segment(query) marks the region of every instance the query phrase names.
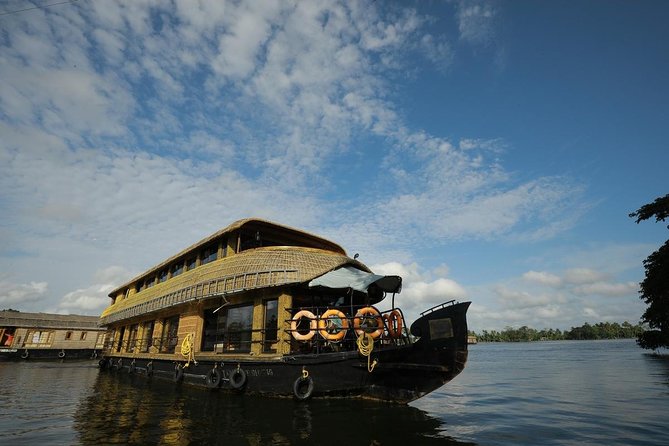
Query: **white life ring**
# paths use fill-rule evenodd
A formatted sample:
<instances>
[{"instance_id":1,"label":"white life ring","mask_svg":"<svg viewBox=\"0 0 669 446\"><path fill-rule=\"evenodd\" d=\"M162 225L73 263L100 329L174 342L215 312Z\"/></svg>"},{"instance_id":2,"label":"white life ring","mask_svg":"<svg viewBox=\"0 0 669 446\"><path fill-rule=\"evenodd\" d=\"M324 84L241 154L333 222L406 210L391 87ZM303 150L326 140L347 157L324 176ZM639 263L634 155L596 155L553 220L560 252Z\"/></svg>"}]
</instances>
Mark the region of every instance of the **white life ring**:
<instances>
[{"instance_id":1,"label":"white life ring","mask_svg":"<svg viewBox=\"0 0 669 446\"><path fill-rule=\"evenodd\" d=\"M315 335L317 328L317 323L315 315L310 311L306 310L302 310L297 313L293 316L291 323L291 332L293 337L297 340L303 341L310 340ZM298 323L302 318L306 318L310 320L309 325L309 331L305 334L300 333L298 330Z\"/></svg>"}]
</instances>

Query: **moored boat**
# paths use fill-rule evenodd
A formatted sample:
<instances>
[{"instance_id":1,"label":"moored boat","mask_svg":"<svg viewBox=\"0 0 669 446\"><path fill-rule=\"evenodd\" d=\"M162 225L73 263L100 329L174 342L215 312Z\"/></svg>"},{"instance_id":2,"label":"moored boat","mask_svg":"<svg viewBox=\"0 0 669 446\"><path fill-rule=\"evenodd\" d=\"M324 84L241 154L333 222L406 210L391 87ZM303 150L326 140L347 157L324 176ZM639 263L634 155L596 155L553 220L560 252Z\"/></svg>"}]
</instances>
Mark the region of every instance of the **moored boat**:
<instances>
[{"instance_id":1,"label":"moored boat","mask_svg":"<svg viewBox=\"0 0 669 446\"><path fill-rule=\"evenodd\" d=\"M395 297L401 290L402 278L377 275L335 243L303 231L259 219L247 219L238 221L180 252L110 292L111 304L101 315L100 324L108 329L105 356L99 361L100 369L169 379L177 383L185 382L218 390L303 399L328 396L369 398L404 403L414 400L444 385L462 371L467 359L467 331L466 314L469 303L445 302L427 310L408 328L402 309L395 307ZM391 304L384 311L379 304L387 297Z\"/></svg>"},{"instance_id":2,"label":"moored boat","mask_svg":"<svg viewBox=\"0 0 669 446\"><path fill-rule=\"evenodd\" d=\"M96 358L103 348L105 331L97 325L99 320L97 316L72 315L21 312L12 310L1 310L0 315L0 359L27 360L45 360L58 359L63 360Z\"/></svg>"}]
</instances>

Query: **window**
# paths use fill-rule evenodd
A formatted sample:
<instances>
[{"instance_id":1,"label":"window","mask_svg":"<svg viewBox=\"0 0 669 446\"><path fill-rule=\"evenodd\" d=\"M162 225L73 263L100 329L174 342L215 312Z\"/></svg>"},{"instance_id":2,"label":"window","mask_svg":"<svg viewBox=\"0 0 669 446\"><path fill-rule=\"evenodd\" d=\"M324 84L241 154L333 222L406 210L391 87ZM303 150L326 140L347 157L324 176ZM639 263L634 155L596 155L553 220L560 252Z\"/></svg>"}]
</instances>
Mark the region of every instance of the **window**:
<instances>
[{"instance_id":1,"label":"window","mask_svg":"<svg viewBox=\"0 0 669 446\"><path fill-rule=\"evenodd\" d=\"M262 246L262 237L259 231L254 232L256 233L247 232L240 234L240 251L256 248Z\"/></svg>"},{"instance_id":2,"label":"window","mask_svg":"<svg viewBox=\"0 0 669 446\"><path fill-rule=\"evenodd\" d=\"M159 282L161 283L167 280L168 278L168 270L166 269L162 271L161 271L159 275Z\"/></svg>"},{"instance_id":3,"label":"window","mask_svg":"<svg viewBox=\"0 0 669 446\"><path fill-rule=\"evenodd\" d=\"M130 327L129 332L127 347L127 352L134 352L137 340L138 328L138 324L135 324Z\"/></svg>"},{"instance_id":4,"label":"window","mask_svg":"<svg viewBox=\"0 0 669 446\"><path fill-rule=\"evenodd\" d=\"M150 347L153 345L153 333L155 325L155 321L151 321L144 324L144 333L141 348L141 352L148 352Z\"/></svg>"},{"instance_id":5,"label":"window","mask_svg":"<svg viewBox=\"0 0 669 446\"><path fill-rule=\"evenodd\" d=\"M161 353L174 353L176 346L178 342L178 337L179 315L177 315L172 317L164 319L163 324L163 329L161 337L161 341L160 350Z\"/></svg>"},{"instance_id":6,"label":"window","mask_svg":"<svg viewBox=\"0 0 669 446\"><path fill-rule=\"evenodd\" d=\"M86 340L87 334L87 332L85 331L83 331L80 336L80 340Z\"/></svg>"},{"instance_id":7,"label":"window","mask_svg":"<svg viewBox=\"0 0 669 446\"><path fill-rule=\"evenodd\" d=\"M153 286L155 281L155 278L153 277L151 278L146 280L146 285L145 285L147 289Z\"/></svg>"},{"instance_id":8,"label":"window","mask_svg":"<svg viewBox=\"0 0 669 446\"><path fill-rule=\"evenodd\" d=\"M196 258L192 258L187 260L187 268L185 268L189 271L195 268L196 266Z\"/></svg>"},{"instance_id":9,"label":"window","mask_svg":"<svg viewBox=\"0 0 669 446\"><path fill-rule=\"evenodd\" d=\"M201 351L214 351L217 338L223 339L224 327L221 328L220 335L218 329L218 322L219 312L213 314L213 310L205 310L204 315L204 321Z\"/></svg>"},{"instance_id":10,"label":"window","mask_svg":"<svg viewBox=\"0 0 669 446\"><path fill-rule=\"evenodd\" d=\"M116 331L115 333L118 333L118 337L116 349L117 352L120 352L123 344L123 340L125 332L125 327L121 327L121 329Z\"/></svg>"},{"instance_id":11,"label":"window","mask_svg":"<svg viewBox=\"0 0 669 446\"><path fill-rule=\"evenodd\" d=\"M144 281L138 281L135 287L136 288L136 292L139 292L145 289L145 285Z\"/></svg>"},{"instance_id":12,"label":"window","mask_svg":"<svg viewBox=\"0 0 669 446\"><path fill-rule=\"evenodd\" d=\"M203 350L207 351L226 352L249 352L251 349L251 340L253 316L253 304L241 306L224 308L215 313L211 310L206 310L204 316Z\"/></svg>"},{"instance_id":13,"label":"window","mask_svg":"<svg viewBox=\"0 0 669 446\"><path fill-rule=\"evenodd\" d=\"M231 351L250 351L251 343L252 324L253 314L253 304L242 306L228 309L223 315L223 321L218 322L225 326L226 350Z\"/></svg>"},{"instance_id":14,"label":"window","mask_svg":"<svg viewBox=\"0 0 669 446\"><path fill-rule=\"evenodd\" d=\"M16 329L11 327L4 329L4 330L0 328L0 333L2 334L0 337L0 346L6 347L11 346L14 340L15 330Z\"/></svg>"},{"instance_id":15,"label":"window","mask_svg":"<svg viewBox=\"0 0 669 446\"><path fill-rule=\"evenodd\" d=\"M218 248L217 244L212 244L204 249L201 253L201 264L205 264L213 261L217 259L217 256Z\"/></svg>"},{"instance_id":16,"label":"window","mask_svg":"<svg viewBox=\"0 0 669 446\"><path fill-rule=\"evenodd\" d=\"M273 353L276 352L276 348L278 327L278 300L275 299L265 301L264 327L263 352Z\"/></svg>"},{"instance_id":17,"label":"window","mask_svg":"<svg viewBox=\"0 0 669 446\"><path fill-rule=\"evenodd\" d=\"M71 331L67 331L69 332L66 332L65 336L65 340L71 340L73 332Z\"/></svg>"},{"instance_id":18,"label":"window","mask_svg":"<svg viewBox=\"0 0 669 446\"><path fill-rule=\"evenodd\" d=\"M172 277L174 277L180 275L183 271L184 264L182 262L172 266Z\"/></svg>"},{"instance_id":19,"label":"window","mask_svg":"<svg viewBox=\"0 0 669 446\"><path fill-rule=\"evenodd\" d=\"M26 347L41 347L48 346L52 343L54 335L53 331L28 330L25 338L23 346Z\"/></svg>"}]
</instances>

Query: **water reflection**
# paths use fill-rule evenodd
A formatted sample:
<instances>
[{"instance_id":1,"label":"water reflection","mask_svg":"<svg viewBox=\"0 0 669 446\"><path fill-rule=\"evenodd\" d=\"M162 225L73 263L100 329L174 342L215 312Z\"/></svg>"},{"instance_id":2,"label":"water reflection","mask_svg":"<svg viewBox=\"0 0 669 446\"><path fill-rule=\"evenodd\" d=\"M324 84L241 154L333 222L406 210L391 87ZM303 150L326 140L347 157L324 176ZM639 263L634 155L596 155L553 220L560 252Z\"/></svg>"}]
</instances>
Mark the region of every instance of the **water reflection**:
<instances>
[{"instance_id":1,"label":"water reflection","mask_svg":"<svg viewBox=\"0 0 669 446\"><path fill-rule=\"evenodd\" d=\"M649 375L656 378L656 380L669 386L669 354L664 353L662 354L645 353L643 356L649 369ZM665 392L669 394L669 389Z\"/></svg>"},{"instance_id":2,"label":"water reflection","mask_svg":"<svg viewBox=\"0 0 669 446\"><path fill-rule=\"evenodd\" d=\"M439 420L418 409L408 406L395 406L362 401L338 400L317 400L298 402L288 399L259 398L240 395L229 395L186 387L175 387L170 383L126 376L101 373L95 383L96 392L83 399L75 413L75 425L81 444L154 444L177 445L197 444L256 445L328 445L332 444L367 445L417 444L463 445L473 443L462 443L450 438Z\"/></svg>"}]
</instances>

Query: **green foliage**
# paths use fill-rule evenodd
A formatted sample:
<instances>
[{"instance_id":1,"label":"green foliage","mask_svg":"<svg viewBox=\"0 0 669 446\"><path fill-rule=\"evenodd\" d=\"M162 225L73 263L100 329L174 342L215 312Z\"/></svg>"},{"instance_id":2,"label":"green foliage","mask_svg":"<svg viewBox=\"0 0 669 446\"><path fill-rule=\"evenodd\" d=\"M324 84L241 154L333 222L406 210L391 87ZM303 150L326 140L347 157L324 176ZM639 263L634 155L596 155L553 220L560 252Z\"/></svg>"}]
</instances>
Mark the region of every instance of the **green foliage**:
<instances>
[{"instance_id":1,"label":"green foliage","mask_svg":"<svg viewBox=\"0 0 669 446\"><path fill-rule=\"evenodd\" d=\"M521 342L551 340L585 340L637 338L644 330L641 325L633 325L626 321L621 324L617 323L604 322L593 325L586 323L582 326L578 327L573 327L569 330L562 331L559 329L546 329L538 330L524 326L519 328L507 327L500 332L493 330L490 331L484 330L480 333L473 333L479 342Z\"/></svg>"},{"instance_id":2,"label":"green foliage","mask_svg":"<svg viewBox=\"0 0 669 446\"><path fill-rule=\"evenodd\" d=\"M669 194L663 197L659 197L652 203L644 205L636 211L628 215L632 218L636 217L636 224L655 216L656 222L663 221L669 217Z\"/></svg>"},{"instance_id":3,"label":"green foliage","mask_svg":"<svg viewBox=\"0 0 669 446\"><path fill-rule=\"evenodd\" d=\"M651 254L643 262L645 269L645 278L640 285L640 297L648 306L642 317L642 321L648 324L651 329L639 335L637 342L642 348L651 349L656 349L660 347L669 347L669 239L659 249ZM652 203L643 206L635 212L630 214L632 218L636 217L636 223L654 217L656 222L663 221L669 217L669 195L657 199Z\"/></svg>"}]
</instances>

